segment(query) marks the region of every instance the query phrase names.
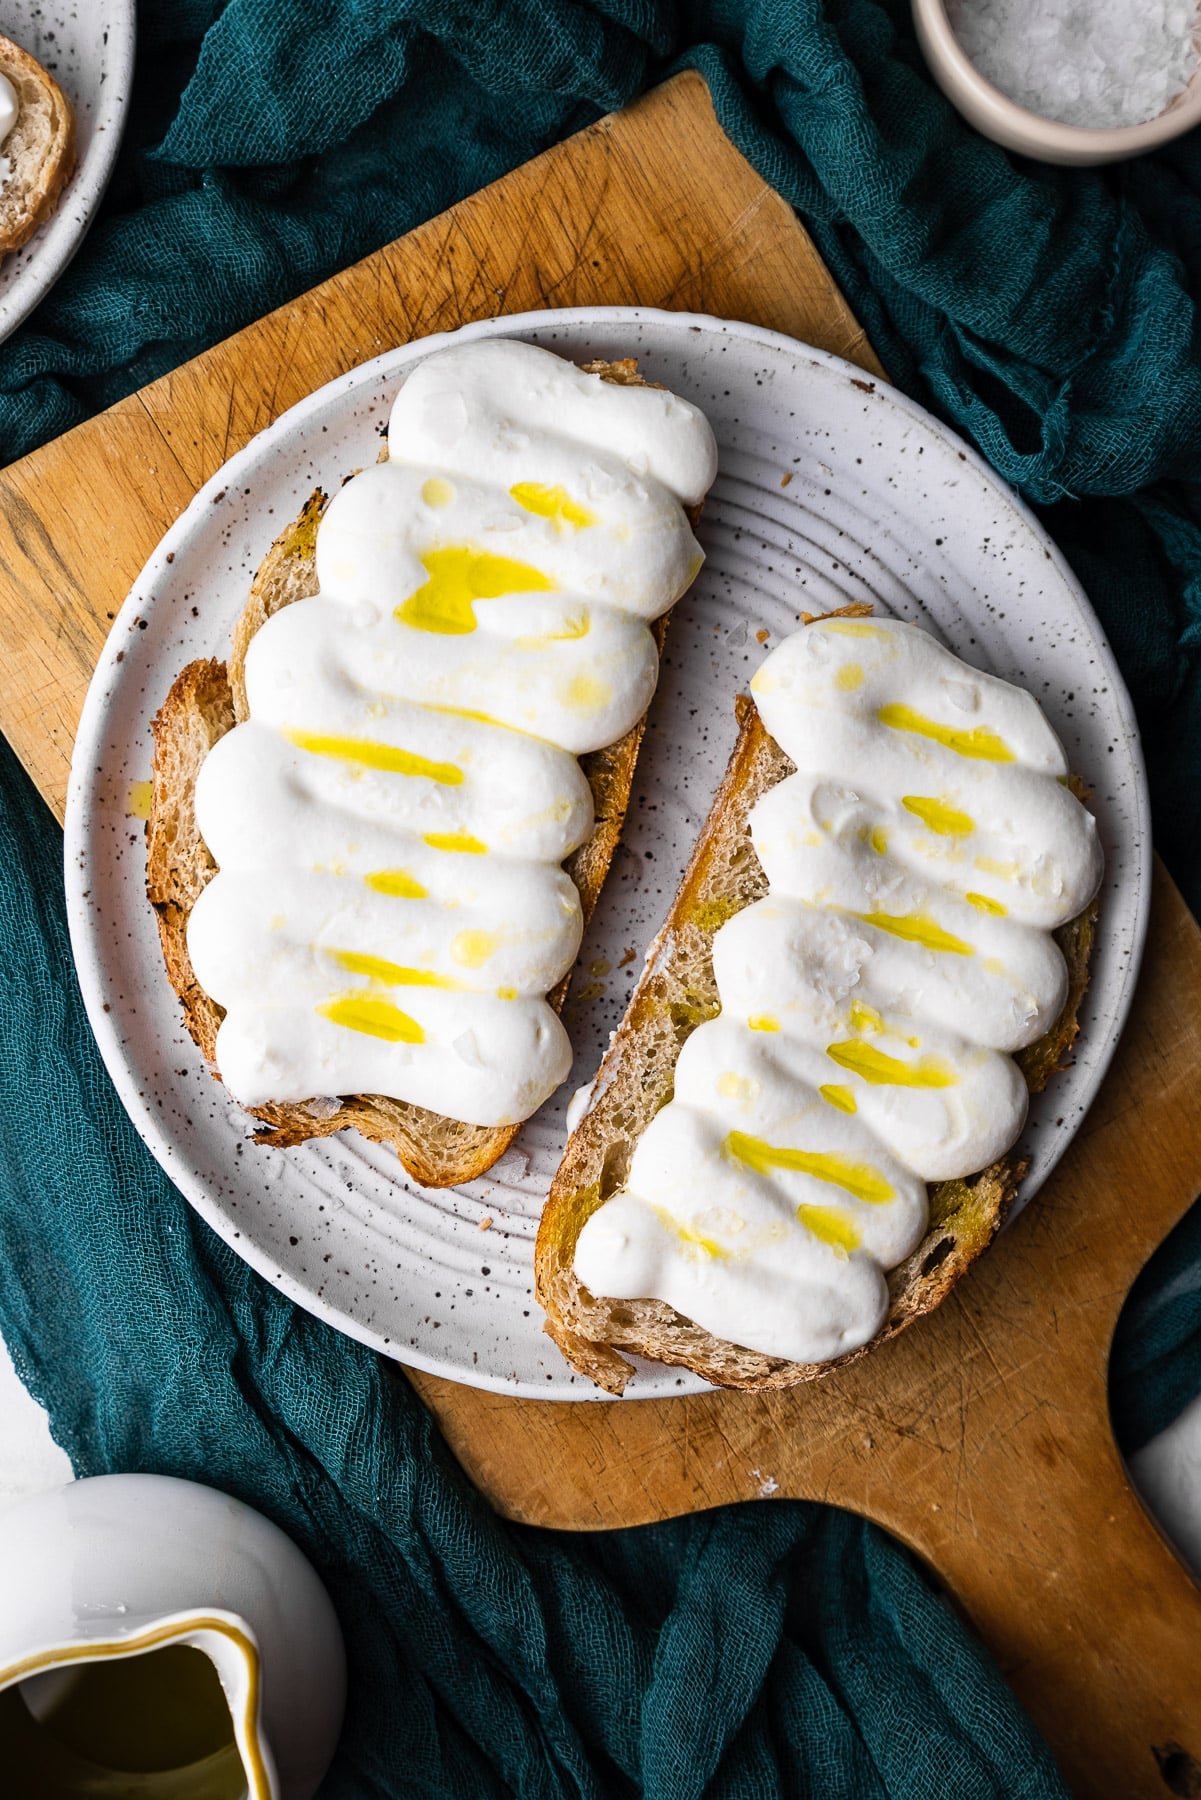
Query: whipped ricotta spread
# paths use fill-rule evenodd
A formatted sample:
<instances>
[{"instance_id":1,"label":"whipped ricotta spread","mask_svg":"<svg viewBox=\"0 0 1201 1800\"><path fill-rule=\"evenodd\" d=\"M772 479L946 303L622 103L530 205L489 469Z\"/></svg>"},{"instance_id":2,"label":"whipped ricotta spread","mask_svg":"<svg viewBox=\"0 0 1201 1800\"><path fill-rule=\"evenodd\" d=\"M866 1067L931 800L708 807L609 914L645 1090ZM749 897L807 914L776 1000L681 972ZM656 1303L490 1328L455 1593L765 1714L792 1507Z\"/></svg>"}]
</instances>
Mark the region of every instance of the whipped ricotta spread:
<instances>
[{"instance_id":1,"label":"whipped ricotta spread","mask_svg":"<svg viewBox=\"0 0 1201 1800\"><path fill-rule=\"evenodd\" d=\"M17 92L8 78L0 73L0 148L6 142L17 120L19 105ZM0 189L4 186L11 177L12 169L11 159L0 154Z\"/></svg>"},{"instance_id":2,"label":"whipped ricotta spread","mask_svg":"<svg viewBox=\"0 0 1201 1800\"><path fill-rule=\"evenodd\" d=\"M765 727L797 767L751 809L749 831L770 890L717 931L712 953L722 1012L688 1037L677 1062L673 1097L637 1141L626 1184L589 1218L576 1245L575 1272L595 1295L661 1299L721 1339L800 1363L826 1361L864 1344L882 1327L888 1303L885 1275L920 1243L928 1218L926 1183L980 1171L1014 1144L1026 1118L1027 1086L1011 1054L1045 1034L1064 1006L1069 978L1051 930L1077 916L1097 893L1103 865L1093 817L1069 790L1065 753L1031 695L966 665L918 628L881 618L828 618L797 630L768 657L750 684Z\"/></svg>"},{"instance_id":3,"label":"whipped ricotta spread","mask_svg":"<svg viewBox=\"0 0 1201 1800\"><path fill-rule=\"evenodd\" d=\"M252 638L245 665L249 717L213 746L195 788L197 822L218 869L189 918L188 946L200 986L226 1010L217 1040L217 1063L231 1093L245 1105L363 1092L387 1095L478 1126L500 1126L529 1117L568 1073L569 1040L545 996L573 964L582 931L580 896L560 864L592 830L593 800L577 756L617 742L646 711L658 674L651 624L688 588L703 560L683 508L701 501L717 470L713 434L699 410L666 391L607 383L547 351L515 341L483 340L433 353L409 374L390 412L387 459L355 475L331 502L316 535L318 594L278 611Z\"/></svg>"}]
</instances>

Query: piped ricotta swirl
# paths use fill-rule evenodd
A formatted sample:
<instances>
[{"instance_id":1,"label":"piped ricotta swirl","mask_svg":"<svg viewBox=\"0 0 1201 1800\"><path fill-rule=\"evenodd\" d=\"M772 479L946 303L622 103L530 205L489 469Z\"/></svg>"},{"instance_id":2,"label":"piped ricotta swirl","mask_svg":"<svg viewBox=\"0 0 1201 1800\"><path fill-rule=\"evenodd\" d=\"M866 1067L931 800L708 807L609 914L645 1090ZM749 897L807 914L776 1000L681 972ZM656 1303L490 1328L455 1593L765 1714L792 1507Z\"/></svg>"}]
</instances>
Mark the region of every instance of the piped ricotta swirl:
<instances>
[{"instance_id":1,"label":"piped ricotta swirl","mask_svg":"<svg viewBox=\"0 0 1201 1800\"><path fill-rule=\"evenodd\" d=\"M573 963L581 935L580 896L560 864L592 830L593 798L576 757L620 740L647 708L659 670L650 624L686 590L703 561L683 508L701 500L716 472L714 436L699 410L663 390L606 383L541 348L487 339L430 355L405 381L390 413L387 459L354 476L332 501L317 531L318 594L275 613L253 637L244 666L250 717L214 745L196 782L196 821L219 869L189 917L188 947L199 983L225 1010L216 1048L223 1081L244 1105L362 1092L384 1094L478 1126L513 1124L533 1112L568 1073L570 1045L546 995Z\"/></svg>"},{"instance_id":2,"label":"piped ricotta swirl","mask_svg":"<svg viewBox=\"0 0 1201 1800\"><path fill-rule=\"evenodd\" d=\"M15 126L19 110L19 102L17 92L11 81L0 73L0 190L4 187L11 178L12 168L11 159L2 154L4 144Z\"/></svg>"},{"instance_id":3,"label":"piped ricotta swirl","mask_svg":"<svg viewBox=\"0 0 1201 1800\"><path fill-rule=\"evenodd\" d=\"M1067 998L1067 967L1050 933L1085 909L1100 885L1102 860L1093 817L1070 792L1064 752L1031 695L967 666L918 628L885 619L832 618L800 628L769 655L750 685L765 726L797 768L756 803L748 826L770 890L716 933L712 954L722 1013L690 1034L678 1058L673 1097L637 1141L626 1185L589 1218L578 1240L574 1269L592 1293L622 1299L658 1297L721 1339L788 1360L820 1363L860 1346L877 1333L888 1311L885 1275L918 1245L927 1227L927 1183L978 1172L1013 1145L1026 1119L1027 1088L1011 1055L1052 1027Z\"/></svg>"},{"instance_id":4,"label":"piped ricotta swirl","mask_svg":"<svg viewBox=\"0 0 1201 1800\"><path fill-rule=\"evenodd\" d=\"M10 80L0 73L0 147L4 143L16 122L19 106L17 92Z\"/></svg>"}]
</instances>

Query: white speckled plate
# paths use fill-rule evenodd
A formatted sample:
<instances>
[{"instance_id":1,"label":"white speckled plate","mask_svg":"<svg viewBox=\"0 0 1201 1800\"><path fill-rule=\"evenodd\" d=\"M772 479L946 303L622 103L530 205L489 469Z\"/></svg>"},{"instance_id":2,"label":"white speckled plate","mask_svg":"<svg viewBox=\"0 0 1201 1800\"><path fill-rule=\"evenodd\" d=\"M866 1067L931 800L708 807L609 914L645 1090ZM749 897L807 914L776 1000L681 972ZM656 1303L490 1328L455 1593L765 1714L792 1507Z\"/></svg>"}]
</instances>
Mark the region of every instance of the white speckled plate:
<instances>
[{"instance_id":1,"label":"white speckled plate","mask_svg":"<svg viewBox=\"0 0 1201 1800\"><path fill-rule=\"evenodd\" d=\"M491 1175L458 1191L426 1192L403 1180L393 1154L350 1133L288 1151L262 1150L187 1038L160 962L156 928L144 896L144 828L130 812L130 786L150 773L150 720L179 669L194 656L223 655L252 574L273 537L312 490L371 460L402 370L447 339L433 338L380 356L301 402L231 460L165 536L117 619L88 696L77 741L67 817L66 872L74 951L92 1024L116 1086L145 1141L204 1218L270 1281L331 1323L406 1363L483 1387L550 1398L597 1398L546 1339L532 1294L532 1248L540 1208L564 1141L564 1108L574 1086L591 1077L660 921L735 735L732 705L769 644L796 626L799 609L824 610L854 598L926 625L972 662L1028 686L1041 701L1094 795L1108 860L1099 943L1076 1064L1033 1109L1027 1197L1058 1160L1096 1091L1129 1007L1146 924L1151 836L1143 771L1131 706L1097 621L1062 559L1025 509L974 454L918 407L841 361L758 327L645 309L540 312L469 326L460 336L521 335L579 359L636 354L646 373L703 406L717 434L722 462L700 529L709 560L695 589L676 610L639 768L628 832L584 945L565 1019L578 1053L572 1078L530 1123ZM676 1372L647 1367L629 1387L634 1397L686 1391L700 1384Z\"/></svg>"},{"instance_id":2,"label":"white speckled plate","mask_svg":"<svg viewBox=\"0 0 1201 1800\"><path fill-rule=\"evenodd\" d=\"M0 32L38 59L55 78L74 107L77 133L77 166L54 211L23 248L0 259L0 341L7 337L25 318L62 273L81 242L109 180L123 128L133 74L135 27L134 0L0 0Z\"/></svg>"}]
</instances>

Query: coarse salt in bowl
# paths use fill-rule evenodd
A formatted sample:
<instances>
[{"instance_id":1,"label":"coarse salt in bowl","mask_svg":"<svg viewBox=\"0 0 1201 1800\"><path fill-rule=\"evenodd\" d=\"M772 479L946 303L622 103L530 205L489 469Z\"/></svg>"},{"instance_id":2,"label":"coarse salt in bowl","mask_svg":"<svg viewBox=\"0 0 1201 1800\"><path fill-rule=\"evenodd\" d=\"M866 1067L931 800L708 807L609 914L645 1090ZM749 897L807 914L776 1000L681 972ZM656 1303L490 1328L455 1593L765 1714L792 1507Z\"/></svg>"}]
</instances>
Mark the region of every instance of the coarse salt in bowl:
<instances>
[{"instance_id":1,"label":"coarse salt in bowl","mask_svg":"<svg viewBox=\"0 0 1201 1800\"><path fill-rule=\"evenodd\" d=\"M1196 47L1201 25L1195 0L1088 0L1087 6L1062 0L912 0L917 37L937 83L973 126L1000 144L1043 161L1074 165L1097 164L1142 154L1201 124L1201 60ZM1006 84L1005 93L983 70Z\"/></svg>"}]
</instances>

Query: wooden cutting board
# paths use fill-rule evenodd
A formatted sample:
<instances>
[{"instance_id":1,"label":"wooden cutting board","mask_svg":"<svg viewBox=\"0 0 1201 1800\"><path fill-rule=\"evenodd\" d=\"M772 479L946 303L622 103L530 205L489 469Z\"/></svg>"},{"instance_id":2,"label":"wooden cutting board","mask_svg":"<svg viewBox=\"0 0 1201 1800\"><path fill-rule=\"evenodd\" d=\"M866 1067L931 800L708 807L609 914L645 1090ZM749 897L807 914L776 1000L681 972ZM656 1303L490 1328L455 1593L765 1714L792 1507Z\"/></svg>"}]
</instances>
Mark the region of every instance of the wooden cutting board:
<instances>
[{"instance_id":1,"label":"wooden cutting board","mask_svg":"<svg viewBox=\"0 0 1201 1800\"><path fill-rule=\"evenodd\" d=\"M711 1394L672 1401L589 1406L513 1401L422 1376L411 1377L474 1482L509 1517L568 1529L644 1522L735 1500L809 1496L849 1507L885 1524L928 1561L957 1596L1050 1741L1080 1796L1201 1794L1201 1594L1148 1520L1128 1483L1109 1428L1105 1371L1112 1328L1135 1273L1201 1189L1201 1113L1194 1092L1201 1055L1201 935L1163 870L1158 870L1149 950L1136 1009L1103 1092L1059 1172L938 1314L857 1365L788 1395ZM0 474L0 724L60 818L74 733L87 681L113 615L157 539L220 464L288 405L384 347L488 315L544 306L638 302L758 321L883 371L796 218L721 136L699 77L685 74Z\"/></svg>"}]
</instances>

